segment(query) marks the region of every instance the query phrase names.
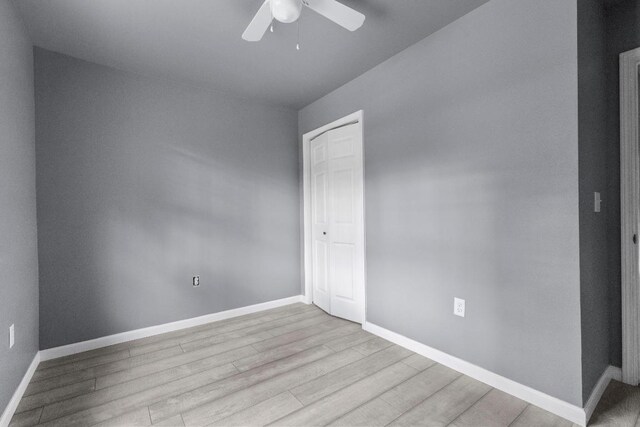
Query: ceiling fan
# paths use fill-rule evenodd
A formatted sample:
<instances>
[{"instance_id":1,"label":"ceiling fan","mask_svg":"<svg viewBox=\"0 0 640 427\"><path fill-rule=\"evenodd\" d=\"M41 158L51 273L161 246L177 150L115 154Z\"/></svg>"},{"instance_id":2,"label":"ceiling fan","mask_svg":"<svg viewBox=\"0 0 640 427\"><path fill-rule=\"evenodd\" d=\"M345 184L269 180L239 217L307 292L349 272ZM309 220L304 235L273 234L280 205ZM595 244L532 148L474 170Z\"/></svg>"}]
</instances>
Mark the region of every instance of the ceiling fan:
<instances>
[{"instance_id":1,"label":"ceiling fan","mask_svg":"<svg viewBox=\"0 0 640 427\"><path fill-rule=\"evenodd\" d=\"M243 33L242 38L247 41L259 41L272 23L273 19L283 23L291 23L296 21L300 16L303 6L307 7L350 31L354 31L361 27L365 19L363 14L335 0L265 0L249 25Z\"/></svg>"}]
</instances>

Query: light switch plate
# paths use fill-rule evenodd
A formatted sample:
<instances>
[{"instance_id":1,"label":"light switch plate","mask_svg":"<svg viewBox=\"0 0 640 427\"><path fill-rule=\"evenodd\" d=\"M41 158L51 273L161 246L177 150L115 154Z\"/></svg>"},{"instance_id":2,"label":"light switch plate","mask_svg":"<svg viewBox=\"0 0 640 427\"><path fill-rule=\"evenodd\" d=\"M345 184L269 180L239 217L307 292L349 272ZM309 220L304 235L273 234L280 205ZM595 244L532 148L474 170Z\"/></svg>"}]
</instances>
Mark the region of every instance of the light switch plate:
<instances>
[{"instance_id":1,"label":"light switch plate","mask_svg":"<svg viewBox=\"0 0 640 427\"><path fill-rule=\"evenodd\" d=\"M9 348L11 348L14 346L15 342L15 331L14 324L12 324L9 329Z\"/></svg>"},{"instance_id":2,"label":"light switch plate","mask_svg":"<svg viewBox=\"0 0 640 427\"><path fill-rule=\"evenodd\" d=\"M465 317L465 300L458 298L454 297L454 315L460 316L461 317Z\"/></svg>"}]
</instances>

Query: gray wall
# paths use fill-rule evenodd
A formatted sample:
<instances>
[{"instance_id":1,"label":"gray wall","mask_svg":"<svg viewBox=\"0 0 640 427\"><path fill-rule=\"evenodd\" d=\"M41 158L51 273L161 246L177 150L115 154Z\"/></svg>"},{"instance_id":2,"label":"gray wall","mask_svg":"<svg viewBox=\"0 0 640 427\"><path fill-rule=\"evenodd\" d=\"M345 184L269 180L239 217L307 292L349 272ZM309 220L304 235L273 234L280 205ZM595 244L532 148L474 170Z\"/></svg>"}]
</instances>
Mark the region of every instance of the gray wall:
<instances>
[{"instance_id":1,"label":"gray wall","mask_svg":"<svg viewBox=\"0 0 640 427\"><path fill-rule=\"evenodd\" d=\"M364 112L367 285L367 320L571 403L582 406L581 361L578 176L577 69L577 9L575 1L539 0L494 0L299 111L299 132L304 133L361 108ZM467 299L467 318L453 316L453 296Z\"/></svg>"},{"instance_id":2,"label":"gray wall","mask_svg":"<svg viewBox=\"0 0 640 427\"><path fill-rule=\"evenodd\" d=\"M38 350L38 265L37 254L34 113L33 63L31 43L13 6L8 0L0 0L0 312L0 413L2 413ZM13 348L9 349L8 331L11 324L15 324L16 342Z\"/></svg>"},{"instance_id":3,"label":"gray wall","mask_svg":"<svg viewBox=\"0 0 640 427\"><path fill-rule=\"evenodd\" d=\"M622 359L621 314L621 301L620 206L620 153L619 78L619 54L632 49L640 47L640 3L636 0L622 0L607 9L605 14L606 44L607 112L607 189L608 193L607 200L607 230L609 253L609 266L610 309L611 323L610 336L611 348L610 359L611 363L621 367Z\"/></svg>"},{"instance_id":4,"label":"gray wall","mask_svg":"<svg viewBox=\"0 0 640 427\"><path fill-rule=\"evenodd\" d=\"M607 181L606 96L604 8L602 0L579 0L578 5L578 122L579 148L580 240L580 272L581 290L583 397L585 403L599 378L609 364L609 331L610 327L609 306L607 224L607 217L611 210ZM594 191L600 192L603 200L600 213L594 213Z\"/></svg>"},{"instance_id":5,"label":"gray wall","mask_svg":"<svg viewBox=\"0 0 640 427\"><path fill-rule=\"evenodd\" d=\"M298 170L296 140L297 112L260 104L171 82L145 78L36 48L36 138L41 311L40 316L40 347L44 349L143 327L211 313L299 294L299 263ZM194 274L200 274L201 286L193 289L191 281Z\"/></svg>"}]
</instances>

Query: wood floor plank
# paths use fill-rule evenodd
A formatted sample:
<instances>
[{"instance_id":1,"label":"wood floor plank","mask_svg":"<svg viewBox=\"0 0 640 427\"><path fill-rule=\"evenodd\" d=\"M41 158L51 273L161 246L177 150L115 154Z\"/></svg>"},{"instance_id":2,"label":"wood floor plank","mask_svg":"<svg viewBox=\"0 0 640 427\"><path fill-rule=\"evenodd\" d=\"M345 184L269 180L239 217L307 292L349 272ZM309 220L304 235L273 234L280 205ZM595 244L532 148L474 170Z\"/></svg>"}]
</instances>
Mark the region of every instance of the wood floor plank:
<instances>
[{"instance_id":1,"label":"wood floor plank","mask_svg":"<svg viewBox=\"0 0 640 427\"><path fill-rule=\"evenodd\" d=\"M240 371L246 371L276 360L280 359L316 346L321 345L336 338L351 334L358 326L351 324L328 330L320 333L311 334L311 330L320 331L325 329L318 326L308 330L305 335L309 334L312 336L288 344L266 350L259 351L255 354L233 362ZM263 341L253 345L254 348L259 347Z\"/></svg>"},{"instance_id":2,"label":"wood floor plank","mask_svg":"<svg viewBox=\"0 0 640 427\"><path fill-rule=\"evenodd\" d=\"M37 408L41 408L47 405L74 397L87 394L95 389L95 378L81 382L72 384L44 392L23 397L20 402L16 411L19 413Z\"/></svg>"},{"instance_id":3,"label":"wood floor plank","mask_svg":"<svg viewBox=\"0 0 640 427\"><path fill-rule=\"evenodd\" d=\"M100 356L127 350L130 342L124 342L83 352L61 357L43 361L39 364L38 369L44 369L75 362L86 359Z\"/></svg>"},{"instance_id":4,"label":"wood floor plank","mask_svg":"<svg viewBox=\"0 0 640 427\"><path fill-rule=\"evenodd\" d=\"M479 400L479 401L457 418L451 425L453 427L474 427L480 425L487 427L504 427L508 426L521 414L528 404L522 400L496 389L493 389Z\"/></svg>"},{"instance_id":5,"label":"wood floor plank","mask_svg":"<svg viewBox=\"0 0 640 427\"><path fill-rule=\"evenodd\" d=\"M130 351L132 355L142 354L182 343L222 334L227 334L247 328L252 327L259 327L272 321L285 319L296 314L312 312L316 313L319 311L304 304L295 304L290 306L250 314L238 317L179 330L160 335L152 336L129 342ZM265 329L255 331L260 332Z\"/></svg>"},{"instance_id":6,"label":"wood floor plank","mask_svg":"<svg viewBox=\"0 0 640 427\"><path fill-rule=\"evenodd\" d=\"M510 426L517 427L537 427L541 426L550 427L572 427L572 423L566 420L532 405L528 405L525 409ZM621 427L625 424L613 424L617 427Z\"/></svg>"},{"instance_id":7,"label":"wood floor plank","mask_svg":"<svg viewBox=\"0 0 640 427\"><path fill-rule=\"evenodd\" d=\"M145 427L151 425L151 420L147 406L133 411L94 425L96 427Z\"/></svg>"},{"instance_id":8,"label":"wood floor plank","mask_svg":"<svg viewBox=\"0 0 640 427\"><path fill-rule=\"evenodd\" d=\"M385 426L403 413L380 398L376 398L355 409L327 425L334 427L381 427Z\"/></svg>"},{"instance_id":9,"label":"wood floor plank","mask_svg":"<svg viewBox=\"0 0 640 427\"><path fill-rule=\"evenodd\" d=\"M485 384L466 376L460 376L460 377L401 416L389 425L394 426L445 426L451 422L476 402L492 388Z\"/></svg>"},{"instance_id":10,"label":"wood floor plank","mask_svg":"<svg viewBox=\"0 0 640 427\"><path fill-rule=\"evenodd\" d=\"M424 370L434 365L436 362L419 354L415 354L403 360L403 362L409 365L420 371Z\"/></svg>"},{"instance_id":11,"label":"wood floor plank","mask_svg":"<svg viewBox=\"0 0 640 427\"><path fill-rule=\"evenodd\" d=\"M308 311L297 315L267 323L264 323L258 326L250 327L256 331L263 330L267 330L274 336L278 336L300 329L305 328L314 324L318 324L333 317L331 317L321 310L317 309L312 311Z\"/></svg>"},{"instance_id":12,"label":"wood floor plank","mask_svg":"<svg viewBox=\"0 0 640 427\"><path fill-rule=\"evenodd\" d=\"M200 331L211 329L216 330L223 326L227 326L231 324L238 326L243 327L243 322L251 321L255 324L257 320L258 326L265 324L275 317L282 319L295 314L308 312L315 313L325 313L313 306L311 306L301 303L297 303L273 309L249 314L237 317L178 330L158 335L153 335L138 339L62 357L41 362L38 368L43 369L111 353L117 352L131 348L132 355L143 354L137 347L153 343L170 340L175 337L188 337ZM167 346L157 348L159 349L168 347ZM176 339L175 344L180 343Z\"/></svg>"},{"instance_id":13,"label":"wood floor plank","mask_svg":"<svg viewBox=\"0 0 640 427\"><path fill-rule=\"evenodd\" d=\"M436 364L416 375L407 381L389 390L379 397L403 413L407 411L448 385L462 375L458 372L439 364Z\"/></svg>"},{"instance_id":14,"label":"wood floor plank","mask_svg":"<svg viewBox=\"0 0 640 427\"><path fill-rule=\"evenodd\" d=\"M129 350L125 349L118 352L98 356L91 358L85 359L70 363L52 367L45 369L38 369L34 374L33 381L38 381L72 372L79 371L96 366L129 358L130 357Z\"/></svg>"},{"instance_id":15,"label":"wood floor plank","mask_svg":"<svg viewBox=\"0 0 640 427\"><path fill-rule=\"evenodd\" d=\"M295 412L276 421L271 425L278 426L324 426L380 395L388 389L413 377L418 371L402 362L398 362L353 384L331 394Z\"/></svg>"},{"instance_id":16,"label":"wood floor plank","mask_svg":"<svg viewBox=\"0 0 640 427\"><path fill-rule=\"evenodd\" d=\"M35 426L39 421L42 412L42 408L37 408L35 409L15 414L12 418L10 422L9 427L26 427Z\"/></svg>"},{"instance_id":17,"label":"wood floor plank","mask_svg":"<svg viewBox=\"0 0 640 427\"><path fill-rule=\"evenodd\" d=\"M325 347L316 347L280 360L240 374L225 380L202 387L179 395L175 395L170 398L150 406L151 417L154 422L186 411L235 392L252 386L263 381L273 378L281 374L293 371L297 368L310 364L315 367L314 362L332 354L332 350ZM361 357L356 351L352 353Z\"/></svg>"},{"instance_id":18,"label":"wood floor plank","mask_svg":"<svg viewBox=\"0 0 640 427\"><path fill-rule=\"evenodd\" d=\"M97 390L95 392L68 399L45 407L42 417L43 421L54 419L96 406L136 393L202 372L208 371L216 367L230 363L247 352L255 351L252 347L247 346L177 366L145 376L133 378L126 382Z\"/></svg>"},{"instance_id":19,"label":"wood floor plank","mask_svg":"<svg viewBox=\"0 0 640 427\"><path fill-rule=\"evenodd\" d=\"M615 426L626 427L635 425L638 419L638 412L640 412L640 388L624 384L615 380L610 382L602 398L596 408L590 420L590 426Z\"/></svg>"},{"instance_id":20,"label":"wood floor plank","mask_svg":"<svg viewBox=\"0 0 640 427\"><path fill-rule=\"evenodd\" d=\"M327 343L326 344L327 346L337 352L354 346L373 339L375 338L375 335L363 330L360 330L355 333L344 337L338 338Z\"/></svg>"},{"instance_id":21,"label":"wood floor plank","mask_svg":"<svg viewBox=\"0 0 640 427\"><path fill-rule=\"evenodd\" d=\"M264 426L297 410L304 407L290 392L286 391L272 398L213 423L210 425L222 427Z\"/></svg>"},{"instance_id":22,"label":"wood floor plank","mask_svg":"<svg viewBox=\"0 0 640 427\"><path fill-rule=\"evenodd\" d=\"M100 389L111 386L154 373L203 359L218 355L227 355L227 357L222 356L219 358L225 361L219 364L232 362L236 360L256 354L258 352L250 345L261 340L265 337L265 332L228 341L186 353L182 353L125 370L97 377L96 389Z\"/></svg>"},{"instance_id":23,"label":"wood floor plank","mask_svg":"<svg viewBox=\"0 0 640 427\"><path fill-rule=\"evenodd\" d=\"M180 345L190 343L187 347L195 349L204 347L208 345L220 343L232 339L259 333L265 333L270 334L271 327L267 326L275 322L282 323L287 323L300 316L307 316L318 315L317 311L313 310L304 310L300 314L298 310L293 313L282 313L278 316L265 314L261 317L255 317L242 322L228 323L222 326L213 326L194 332L186 334L177 334L170 338L141 345L131 346L130 351L132 355L140 354L157 350L172 345Z\"/></svg>"},{"instance_id":24,"label":"wood floor plank","mask_svg":"<svg viewBox=\"0 0 640 427\"><path fill-rule=\"evenodd\" d=\"M384 349L394 344L380 337L379 337L364 342L359 344L352 347L352 349L361 353L365 355L369 355Z\"/></svg>"},{"instance_id":25,"label":"wood floor plank","mask_svg":"<svg viewBox=\"0 0 640 427\"><path fill-rule=\"evenodd\" d=\"M321 333L339 329L347 328L352 333L360 329L360 326L355 324L338 319L330 318L327 321L275 337L263 340L262 342L254 344L254 347L257 351L262 352L278 347L298 341L315 337ZM338 335L330 339L333 339L344 335Z\"/></svg>"},{"instance_id":26,"label":"wood floor plank","mask_svg":"<svg viewBox=\"0 0 640 427\"><path fill-rule=\"evenodd\" d=\"M310 311L317 311L316 308L302 304L301 306L296 306L296 307L284 310L267 311L259 313L259 315L250 316L239 318L230 319L224 323L218 323L210 324L209 331L215 331L215 333L224 333L234 331L253 326L267 323L274 320L288 317L292 315ZM197 337L197 334L188 334L188 338Z\"/></svg>"},{"instance_id":27,"label":"wood floor plank","mask_svg":"<svg viewBox=\"0 0 640 427\"><path fill-rule=\"evenodd\" d=\"M182 413L186 426L203 426L227 417L277 395L302 383L309 381L364 357L359 353L349 349L339 353L335 353L316 361L234 393ZM152 420L154 415L152 407L151 410Z\"/></svg>"},{"instance_id":28,"label":"wood floor plank","mask_svg":"<svg viewBox=\"0 0 640 427\"><path fill-rule=\"evenodd\" d=\"M158 422L153 424L153 426L162 427L183 427L185 426L182 418L180 414L174 416Z\"/></svg>"},{"instance_id":29,"label":"wood floor plank","mask_svg":"<svg viewBox=\"0 0 640 427\"><path fill-rule=\"evenodd\" d=\"M168 397L175 393L180 393L232 376L238 372L232 364L228 364L165 384L147 389L143 391L97 406L46 422L41 424L47 426L63 426L67 427L91 425L108 420L144 407Z\"/></svg>"},{"instance_id":30,"label":"wood floor plank","mask_svg":"<svg viewBox=\"0 0 640 427\"><path fill-rule=\"evenodd\" d=\"M410 356L413 352L395 345L386 349L363 358L353 363L313 380L291 389L292 394L305 405L309 404L322 398L338 390L356 382Z\"/></svg>"},{"instance_id":31,"label":"wood floor plank","mask_svg":"<svg viewBox=\"0 0 640 427\"><path fill-rule=\"evenodd\" d=\"M153 353L149 353L105 364L92 367L81 371L73 372L31 383L32 390L32 394L49 390L71 384L106 375L110 373L121 371L145 364L155 360L159 360L183 353L181 347L177 346L158 351Z\"/></svg>"},{"instance_id":32,"label":"wood floor plank","mask_svg":"<svg viewBox=\"0 0 640 427\"><path fill-rule=\"evenodd\" d=\"M273 337L311 326L322 321L326 321L331 318L325 314L314 311L307 311L299 314L291 316L229 332L197 339L190 339L194 337L182 337L177 340L186 352L194 350L222 342L230 338L235 338L248 335L260 333L268 333Z\"/></svg>"}]
</instances>

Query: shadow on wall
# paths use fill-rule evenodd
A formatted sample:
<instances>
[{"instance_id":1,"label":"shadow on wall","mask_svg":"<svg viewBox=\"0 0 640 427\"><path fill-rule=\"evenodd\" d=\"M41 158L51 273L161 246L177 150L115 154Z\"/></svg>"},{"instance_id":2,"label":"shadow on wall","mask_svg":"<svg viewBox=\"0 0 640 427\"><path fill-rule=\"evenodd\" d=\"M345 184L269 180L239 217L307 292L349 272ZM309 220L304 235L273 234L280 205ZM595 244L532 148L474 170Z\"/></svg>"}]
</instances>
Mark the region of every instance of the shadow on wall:
<instances>
[{"instance_id":1,"label":"shadow on wall","mask_svg":"<svg viewBox=\"0 0 640 427\"><path fill-rule=\"evenodd\" d=\"M578 161L575 3L547 1L542 8L524 0L494 0L479 8L299 111L299 129L303 133L357 110L364 110L367 289L367 317L368 321L573 404L582 406L578 213ZM453 316L453 297L466 299L466 319ZM539 22L545 22L545 31L541 32Z\"/></svg>"},{"instance_id":2,"label":"shadow on wall","mask_svg":"<svg viewBox=\"0 0 640 427\"><path fill-rule=\"evenodd\" d=\"M296 113L219 97L203 91L146 79L37 49L38 71L38 124L38 221L43 231L41 238L42 349L299 294L299 217L296 136ZM193 275L201 275L201 287L192 288Z\"/></svg>"}]
</instances>

